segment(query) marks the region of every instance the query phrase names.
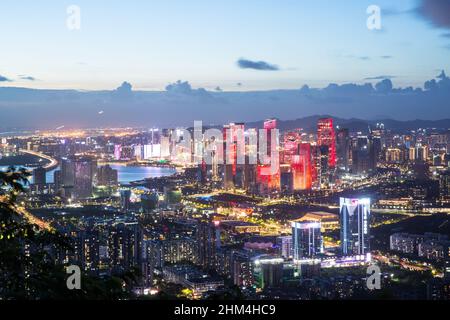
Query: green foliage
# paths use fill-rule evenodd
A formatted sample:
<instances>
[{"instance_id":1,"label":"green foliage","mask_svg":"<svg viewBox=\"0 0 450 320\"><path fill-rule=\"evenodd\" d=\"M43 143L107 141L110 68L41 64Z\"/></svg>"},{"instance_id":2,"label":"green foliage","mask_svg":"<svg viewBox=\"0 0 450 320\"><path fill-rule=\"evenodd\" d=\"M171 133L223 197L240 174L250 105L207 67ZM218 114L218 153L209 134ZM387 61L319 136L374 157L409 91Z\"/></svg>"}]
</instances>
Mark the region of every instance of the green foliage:
<instances>
[{"instance_id":1,"label":"green foliage","mask_svg":"<svg viewBox=\"0 0 450 320\"><path fill-rule=\"evenodd\" d=\"M66 285L67 275L64 266L55 264L50 248L71 250L70 241L57 232L44 230L40 230L38 226L31 224L14 210L17 195L25 191L25 187L28 182L29 172L24 169L16 169L12 167L5 172L0 172L0 300L42 300L46 299L59 300L75 299L80 300L110 300L127 299L131 297L128 289L137 282L138 276L136 272L132 271L122 275L102 278L97 278L82 274L82 290L69 290Z\"/></svg>"}]
</instances>

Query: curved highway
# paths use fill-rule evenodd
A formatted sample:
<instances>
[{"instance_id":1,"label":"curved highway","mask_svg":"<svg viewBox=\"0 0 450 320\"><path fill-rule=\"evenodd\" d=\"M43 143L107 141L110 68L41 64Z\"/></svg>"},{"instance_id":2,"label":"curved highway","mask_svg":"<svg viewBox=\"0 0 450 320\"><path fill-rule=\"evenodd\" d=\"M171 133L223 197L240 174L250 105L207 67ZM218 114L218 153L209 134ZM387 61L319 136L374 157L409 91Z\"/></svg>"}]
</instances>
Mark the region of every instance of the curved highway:
<instances>
[{"instance_id":1,"label":"curved highway","mask_svg":"<svg viewBox=\"0 0 450 320\"><path fill-rule=\"evenodd\" d=\"M49 163L42 167L46 170L49 171L57 167L58 165L58 161L55 159L42 153L32 151L23 149L18 150L22 153L29 154L46 160L50 161Z\"/></svg>"}]
</instances>

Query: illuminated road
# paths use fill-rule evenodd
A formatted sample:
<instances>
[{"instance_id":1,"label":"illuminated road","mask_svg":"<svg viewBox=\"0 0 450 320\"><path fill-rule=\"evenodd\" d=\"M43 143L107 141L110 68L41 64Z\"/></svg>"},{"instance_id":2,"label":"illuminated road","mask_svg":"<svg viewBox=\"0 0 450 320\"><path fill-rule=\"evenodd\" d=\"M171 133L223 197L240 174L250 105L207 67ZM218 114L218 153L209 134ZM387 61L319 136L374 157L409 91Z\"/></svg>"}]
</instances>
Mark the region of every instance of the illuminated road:
<instances>
[{"instance_id":1,"label":"illuminated road","mask_svg":"<svg viewBox=\"0 0 450 320\"><path fill-rule=\"evenodd\" d=\"M390 266L396 266L407 270L420 272L427 271L431 271L434 276L439 275L438 270L434 268L431 264L427 264L415 261L410 261L404 258L399 257L394 255L384 254L379 252L372 254L373 259L380 262Z\"/></svg>"},{"instance_id":2,"label":"illuminated road","mask_svg":"<svg viewBox=\"0 0 450 320\"><path fill-rule=\"evenodd\" d=\"M10 204L10 208L17 213L22 216L32 224L36 225L41 229L48 230L46 231L51 231L52 229L48 223L34 216L29 212L25 209L24 205ZM50 161L43 168L48 171L53 169L58 166L58 161L51 157L41 153L23 149L18 150L23 154L28 154ZM8 196L0 196L0 202L6 203L8 200Z\"/></svg>"},{"instance_id":3,"label":"illuminated road","mask_svg":"<svg viewBox=\"0 0 450 320\"><path fill-rule=\"evenodd\" d=\"M422 212L415 212L398 210L388 209L379 209L371 208L371 212L372 212L389 215L401 215L410 217L423 216L427 216L427 215L431 216L431 214L427 214Z\"/></svg>"},{"instance_id":4,"label":"illuminated road","mask_svg":"<svg viewBox=\"0 0 450 320\"><path fill-rule=\"evenodd\" d=\"M41 153L23 149L18 150L22 153L28 154L47 160L51 162L44 166L43 167L44 169L48 171L49 171L57 167L58 165L58 161L55 159L51 157Z\"/></svg>"},{"instance_id":5,"label":"illuminated road","mask_svg":"<svg viewBox=\"0 0 450 320\"><path fill-rule=\"evenodd\" d=\"M53 230L49 223L46 222L34 216L23 207L15 204L10 204L9 207L14 211L25 218L27 220L32 224L36 225L41 229L49 231ZM0 202L5 203L9 202L8 201L8 197L6 196L0 196Z\"/></svg>"}]
</instances>

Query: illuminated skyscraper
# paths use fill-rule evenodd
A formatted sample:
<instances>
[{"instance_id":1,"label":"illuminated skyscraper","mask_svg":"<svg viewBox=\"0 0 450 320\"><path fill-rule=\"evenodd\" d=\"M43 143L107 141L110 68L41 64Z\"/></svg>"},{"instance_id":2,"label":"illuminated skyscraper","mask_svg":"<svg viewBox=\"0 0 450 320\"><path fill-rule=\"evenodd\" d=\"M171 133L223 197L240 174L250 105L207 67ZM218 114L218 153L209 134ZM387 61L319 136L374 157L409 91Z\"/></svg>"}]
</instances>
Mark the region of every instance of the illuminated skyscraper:
<instances>
[{"instance_id":1,"label":"illuminated skyscraper","mask_svg":"<svg viewBox=\"0 0 450 320\"><path fill-rule=\"evenodd\" d=\"M283 148L282 152L283 156L283 163L290 164L292 163L292 158L294 155L298 155L299 147L299 146L301 142L301 137L299 132L295 131L291 132L287 132L284 136L283 143Z\"/></svg>"},{"instance_id":2,"label":"illuminated skyscraper","mask_svg":"<svg viewBox=\"0 0 450 320\"><path fill-rule=\"evenodd\" d=\"M312 168L312 182L315 188L327 188L329 185L330 179L329 158L329 148L326 146L314 146L311 148Z\"/></svg>"},{"instance_id":3,"label":"illuminated skyscraper","mask_svg":"<svg viewBox=\"0 0 450 320\"><path fill-rule=\"evenodd\" d=\"M250 259L249 255L243 252L237 251L233 251L231 255L230 264L230 276L233 281L234 285L236 285L242 288L249 287L253 286L255 282L254 275L252 260Z\"/></svg>"},{"instance_id":4,"label":"illuminated skyscraper","mask_svg":"<svg viewBox=\"0 0 450 320\"><path fill-rule=\"evenodd\" d=\"M264 129L267 130L267 154L271 160L271 164L269 165L260 164L258 168L258 182L260 185L261 190L264 194L267 190L268 191L280 190L281 186L280 179L280 167L279 169L280 162L280 158L276 159L272 157L272 144L278 146L278 142L272 142L272 131L277 129L277 119L271 119L264 122ZM273 166L276 166L276 173L272 174L268 174ZM261 153L261 147L260 150Z\"/></svg>"},{"instance_id":5,"label":"illuminated skyscraper","mask_svg":"<svg viewBox=\"0 0 450 320\"><path fill-rule=\"evenodd\" d=\"M257 181L257 165L255 164L250 164L250 160L248 156L246 156L246 164L243 166L242 171L242 183L243 187L247 192L252 193L256 193Z\"/></svg>"},{"instance_id":6,"label":"illuminated skyscraper","mask_svg":"<svg viewBox=\"0 0 450 320\"><path fill-rule=\"evenodd\" d=\"M97 175L97 161L89 157L78 157L74 156L67 158L62 158L61 165L61 170L57 177L56 184L64 191L63 194L65 198L80 199L85 199L92 196L94 181Z\"/></svg>"},{"instance_id":7,"label":"illuminated skyscraper","mask_svg":"<svg viewBox=\"0 0 450 320\"><path fill-rule=\"evenodd\" d=\"M99 269L100 257L99 258L100 235L99 230L93 227L88 227L82 230L70 225L62 227L59 231L67 240L70 244L70 246L59 247L56 253L56 258L59 264L76 264L83 270L88 272L92 275L96 275Z\"/></svg>"},{"instance_id":8,"label":"illuminated skyscraper","mask_svg":"<svg viewBox=\"0 0 450 320\"><path fill-rule=\"evenodd\" d=\"M110 266L113 270L118 272L132 268L137 266L141 266L144 250L142 250L143 246L143 234L142 227L137 223L119 223L109 226L107 231L108 251Z\"/></svg>"},{"instance_id":9,"label":"illuminated skyscraper","mask_svg":"<svg viewBox=\"0 0 450 320\"><path fill-rule=\"evenodd\" d=\"M385 161L390 164L400 164L404 162L406 158L404 150L399 148L387 148L385 151Z\"/></svg>"},{"instance_id":10,"label":"illuminated skyscraper","mask_svg":"<svg viewBox=\"0 0 450 320\"><path fill-rule=\"evenodd\" d=\"M373 135L371 135L370 138L370 164L372 171L376 168L378 163L381 159L382 149L383 151L382 141L381 137Z\"/></svg>"},{"instance_id":11,"label":"illuminated skyscraper","mask_svg":"<svg viewBox=\"0 0 450 320\"><path fill-rule=\"evenodd\" d=\"M367 136L358 136L354 143L352 147L352 172L355 174L367 174L372 171L375 167L374 158L374 154L372 151L372 144L370 140Z\"/></svg>"},{"instance_id":12,"label":"illuminated skyscraper","mask_svg":"<svg viewBox=\"0 0 450 320\"><path fill-rule=\"evenodd\" d=\"M292 229L292 235L293 255L296 260L312 258L319 254L323 252L323 245L321 231L321 225L320 221L294 221L291 223Z\"/></svg>"},{"instance_id":13,"label":"illuminated skyscraper","mask_svg":"<svg viewBox=\"0 0 450 320\"><path fill-rule=\"evenodd\" d=\"M270 130L272 129L276 129L277 127L277 119L269 119L264 122L264 129Z\"/></svg>"},{"instance_id":14,"label":"illuminated skyscraper","mask_svg":"<svg viewBox=\"0 0 450 320\"><path fill-rule=\"evenodd\" d=\"M337 157L337 164L340 170L348 171L349 169L349 165L350 145L350 141L349 130L344 128L343 129L339 129L337 133L337 151L336 149Z\"/></svg>"},{"instance_id":15,"label":"illuminated skyscraper","mask_svg":"<svg viewBox=\"0 0 450 320\"><path fill-rule=\"evenodd\" d=\"M342 254L347 256L360 255L366 255L370 253L369 237L370 237L369 227L370 211L370 199L368 198L354 199L340 198L340 234Z\"/></svg>"},{"instance_id":16,"label":"illuminated skyscraper","mask_svg":"<svg viewBox=\"0 0 450 320\"><path fill-rule=\"evenodd\" d=\"M206 270L214 269L216 250L218 246L218 241L220 241L220 237L217 239L219 226L214 224L209 221L199 222L198 221L196 234L197 246L197 264Z\"/></svg>"},{"instance_id":17,"label":"illuminated skyscraper","mask_svg":"<svg viewBox=\"0 0 450 320\"><path fill-rule=\"evenodd\" d=\"M216 182L220 180L219 177L219 170L217 152L216 154L216 149L215 149L211 151L211 155L212 165L211 163L212 171L212 181Z\"/></svg>"},{"instance_id":18,"label":"illuminated skyscraper","mask_svg":"<svg viewBox=\"0 0 450 320\"><path fill-rule=\"evenodd\" d=\"M120 197L121 209L127 211L125 210L129 210L131 205L131 190L127 189L124 189L120 190Z\"/></svg>"},{"instance_id":19,"label":"illuminated skyscraper","mask_svg":"<svg viewBox=\"0 0 450 320\"><path fill-rule=\"evenodd\" d=\"M280 181L281 191L284 193L292 193L294 190L293 175L293 171L290 164L281 164L280 167Z\"/></svg>"},{"instance_id":20,"label":"illuminated skyscraper","mask_svg":"<svg viewBox=\"0 0 450 320\"><path fill-rule=\"evenodd\" d=\"M115 160L119 160L121 159L122 147L121 145L115 145L114 148L114 156Z\"/></svg>"},{"instance_id":21,"label":"illuminated skyscraper","mask_svg":"<svg viewBox=\"0 0 450 320\"><path fill-rule=\"evenodd\" d=\"M46 171L43 167L39 167L33 170L33 183L34 185L38 185L39 187L43 187L46 183Z\"/></svg>"},{"instance_id":22,"label":"illuminated skyscraper","mask_svg":"<svg viewBox=\"0 0 450 320\"><path fill-rule=\"evenodd\" d=\"M168 136L161 136L161 158L168 159L170 156L170 137Z\"/></svg>"},{"instance_id":23,"label":"illuminated skyscraper","mask_svg":"<svg viewBox=\"0 0 450 320\"><path fill-rule=\"evenodd\" d=\"M291 166L293 175L293 189L297 191L300 190L307 190L311 189L312 185L312 169L311 148L310 144L306 143L299 144L299 150L298 155L292 156L292 162Z\"/></svg>"},{"instance_id":24,"label":"illuminated skyscraper","mask_svg":"<svg viewBox=\"0 0 450 320\"><path fill-rule=\"evenodd\" d=\"M281 285L283 278L283 265L282 261L273 260L268 260L266 261L262 261L260 266L261 270L260 284L262 289L269 288L278 287Z\"/></svg>"},{"instance_id":25,"label":"illuminated skyscraper","mask_svg":"<svg viewBox=\"0 0 450 320\"><path fill-rule=\"evenodd\" d=\"M419 144L416 147L417 152L416 150L417 159L421 161L425 162L428 160L429 152L429 148L427 145Z\"/></svg>"},{"instance_id":26,"label":"illuminated skyscraper","mask_svg":"<svg viewBox=\"0 0 450 320\"><path fill-rule=\"evenodd\" d=\"M301 136L299 130L297 131L289 132L284 135L282 154L282 161L283 165L288 165L290 168L290 172L292 176L292 189L297 191L300 190L307 190L312 188L312 169L311 146L309 143L301 143Z\"/></svg>"},{"instance_id":27,"label":"illuminated skyscraper","mask_svg":"<svg viewBox=\"0 0 450 320\"><path fill-rule=\"evenodd\" d=\"M223 134L224 140L224 154L225 158L224 173L224 189L231 189L235 188L236 184L237 163L238 151L238 145L240 142L243 146L245 144L244 135L245 125L242 123L231 123L231 124L224 126ZM240 151L245 153L245 150Z\"/></svg>"},{"instance_id":28,"label":"illuminated skyscraper","mask_svg":"<svg viewBox=\"0 0 450 320\"><path fill-rule=\"evenodd\" d=\"M87 157L82 157L74 160L74 182L73 197L76 199L83 199L88 198L92 196L94 179L97 173L97 163L94 159Z\"/></svg>"},{"instance_id":29,"label":"illuminated skyscraper","mask_svg":"<svg viewBox=\"0 0 450 320\"><path fill-rule=\"evenodd\" d=\"M224 167L224 183L223 185L224 189L229 190L234 189L235 185L234 182L233 165L229 164L225 164Z\"/></svg>"},{"instance_id":30,"label":"illuminated skyscraper","mask_svg":"<svg viewBox=\"0 0 450 320\"><path fill-rule=\"evenodd\" d=\"M277 247L281 256L286 259L292 258L293 248L292 243L293 245L293 237L289 236L281 236L276 238Z\"/></svg>"},{"instance_id":31,"label":"illuminated skyscraper","mask_svg":"<svg viewBox=\"0 0 450 320\"><path fill-rule=\"evenodd\" d=\"M61 172L60 179L61 187L65 189L72 189L74 185L74 163L72 159L70 158L62 158L61 165Z\"/></svg>"},{"instance_id":32,"label":"illuminated skyscraper","mask_svg":"<svg viewBox=\"0 0 450 320\"><path fill-rule=\"evenodd\" d=\"M116 186L118 183L118 171L113 169L108 165L104 165L106 166L102 166L98 167L97 176L97 185L102 186Z\"/></svg>"},{"instance_id":33,"label":"illuminated skyscraper","mask_svg":"<svg viewBox=\"0 0 450 320\"><path fill-rule=\"evenodd\" d=\"M440 196L444 199L450 198L450 171L447 170L447 171L441 173L439 177L439 184Z\"/></svg>"},{"instance_id":34,"label":"illuminated skyscraper","mask_svg":"<svg viewBox=\"0 0 450 320\"><path fill-rule=\"evenodd\" d=\"M333 124L333 119L329 118L322 118L324 119L319 119L318 124L318 146L327 146L329 150L329 160L328 158L330 168L335 168L336 164L336 141L335 130Z\"/></svg>"}]
</instances>

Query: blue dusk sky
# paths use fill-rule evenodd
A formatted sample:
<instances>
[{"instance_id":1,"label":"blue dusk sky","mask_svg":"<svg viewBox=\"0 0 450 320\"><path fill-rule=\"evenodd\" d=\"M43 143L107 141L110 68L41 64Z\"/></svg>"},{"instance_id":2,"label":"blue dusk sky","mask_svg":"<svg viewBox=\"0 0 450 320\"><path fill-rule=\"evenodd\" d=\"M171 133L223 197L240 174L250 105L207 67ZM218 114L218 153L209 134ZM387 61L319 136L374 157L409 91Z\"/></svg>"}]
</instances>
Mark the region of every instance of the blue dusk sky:
<instances>
[{"instance_id":1,"label":"blue dusk sky","mask_svg":"<svg viewBox=\"0 0 450 320\"><path fill-rule=\"evenodd\" d=\"M435 77L442 70L450 70L450 13L449 0L343 0L339 1L319 0L150 0L111 1L105 0L75 0L71 1L35 0L16 0L0 2L0 37L2 45L0 65L0 86L48 89L61 89L108 90L116 88L124 81L130 82L135 90L164 90L166 85L179 79L189 81L193 88L203 88L207 90L240 91L279 89L297 89L305 84L318 88L325 87L330 83L374 83L384 78L390 78L396 87L423 87L424 82ZM369 30L366 25L368 15L366 11L369 5L378 5L381 9L381 30ZM77 5L81 10L81 30L71 30L66 27L68 5Z\"/></svg>"}]
</instances>

